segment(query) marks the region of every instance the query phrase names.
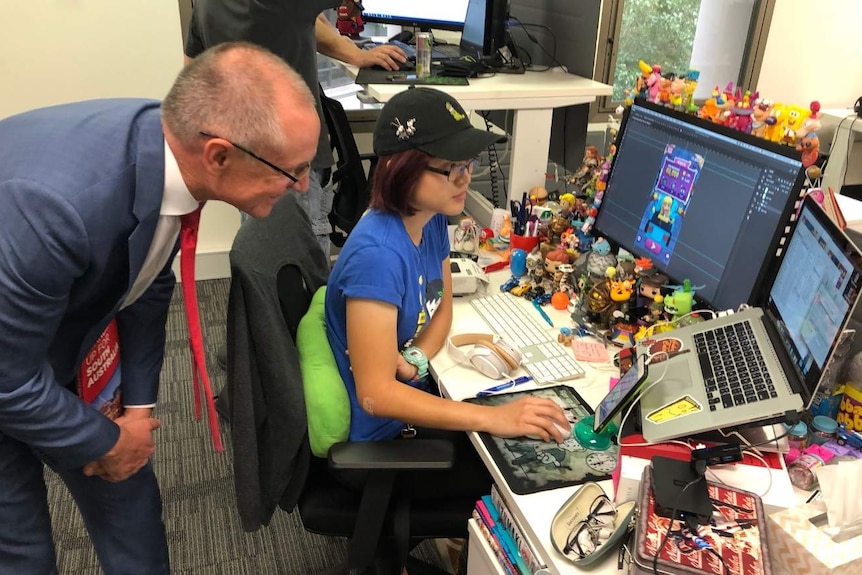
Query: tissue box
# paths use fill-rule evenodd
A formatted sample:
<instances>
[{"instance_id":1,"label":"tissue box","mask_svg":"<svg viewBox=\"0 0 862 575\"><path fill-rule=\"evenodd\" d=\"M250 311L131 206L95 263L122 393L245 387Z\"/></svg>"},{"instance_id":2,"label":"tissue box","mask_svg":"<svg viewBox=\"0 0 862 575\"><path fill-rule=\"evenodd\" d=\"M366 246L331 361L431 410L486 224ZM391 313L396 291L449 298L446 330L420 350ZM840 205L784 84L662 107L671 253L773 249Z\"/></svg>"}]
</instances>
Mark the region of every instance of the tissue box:
<instances>
[{"instance_id":1,"label":"tissue box","mask_svg":"<svg viewBox=\"0 0 862 575\"><path fill-rule=\"evenodd\" d=\"M769 525L768 534L772 558L773 566L789 573L804 573L808 575L840 575L858 573L862 565L862 534L837 543L810 520L822 515L822 523L825 527L825 518L826 508L824 502L814 502L771 514L768 519Z\"/></svg>"}]
</instances>

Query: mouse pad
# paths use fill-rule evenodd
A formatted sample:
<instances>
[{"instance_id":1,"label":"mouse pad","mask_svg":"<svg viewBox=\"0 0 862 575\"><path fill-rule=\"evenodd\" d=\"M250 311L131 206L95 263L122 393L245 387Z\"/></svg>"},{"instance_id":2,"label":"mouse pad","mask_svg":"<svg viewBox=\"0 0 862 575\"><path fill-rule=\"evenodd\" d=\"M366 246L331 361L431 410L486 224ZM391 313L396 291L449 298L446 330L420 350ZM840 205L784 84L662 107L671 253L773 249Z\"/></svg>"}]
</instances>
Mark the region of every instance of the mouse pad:
<instances>
[{"instance_id":1,"label":"mouse pad","mask_svg":"<svg viewBox=\"0 0 862 575\"><path fill-rule=\"evenodd\" d=\"M479 434L512 491L517 494L522 495L556 488L609 479L617 464L618 448L615 444L605 451L587 450L574 437L570 437L561 444L522 437L505 439L492 436L486 433ZM483 405L501 405L513 400L529 396L549 398L563 408L572 427L581 419L593 415L593 411L574 389L564 385L531 390L464 399L468 402Z\"/></svg>"},{"instance_id":2,"label":"mouse pad","mask_svg":"<svg viewBox=\"0 0 862 575\"><path fill-rule=\"evenodd\" d=\"M421 79L416 76L415 71L390 71L378 69L364 68L359 70L355 83L360 85L375 84L402 84L425 85L469 85L467 78L461 77L449 77L434 75Z\"/></svg>"}]
</instances>

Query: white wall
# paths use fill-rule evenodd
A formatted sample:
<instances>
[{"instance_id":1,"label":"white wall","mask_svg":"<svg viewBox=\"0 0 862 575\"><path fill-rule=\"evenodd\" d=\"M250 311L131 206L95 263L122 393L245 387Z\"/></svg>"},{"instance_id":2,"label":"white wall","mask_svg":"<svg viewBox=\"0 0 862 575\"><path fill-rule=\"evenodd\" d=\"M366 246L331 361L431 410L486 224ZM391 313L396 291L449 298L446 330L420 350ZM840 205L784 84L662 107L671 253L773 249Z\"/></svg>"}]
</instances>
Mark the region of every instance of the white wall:
<instances>
[{"instance_id":1,"label":"white wall","mask_svg":"<svg viewBox=\"0 0 862 575\"><path fill-rule=\"evenodd\" d=\"M862 50L858 39L862 31L862 0L777 0L769 32L758 84L760 93L774 101L792 102L804 105L813 100L819 100L823 108L845 108L852 105L862 93Z\"/></svg>"},{"instance_id":2,"label":"white wall","mask_svg":"<svg viewBox=\"0 0 862 575\"><path fill-rule=\"evenodd\" d=\"M166 94L183 63L179 8L176 1L156 0L2 0L0 11L0 118L38 107L85 99L108 97L147 97L160 99ZM239 224L238 210L215 201L204 209L199 240L198 279L227 275L226 255Z\"/></svg>"}]
</instances>

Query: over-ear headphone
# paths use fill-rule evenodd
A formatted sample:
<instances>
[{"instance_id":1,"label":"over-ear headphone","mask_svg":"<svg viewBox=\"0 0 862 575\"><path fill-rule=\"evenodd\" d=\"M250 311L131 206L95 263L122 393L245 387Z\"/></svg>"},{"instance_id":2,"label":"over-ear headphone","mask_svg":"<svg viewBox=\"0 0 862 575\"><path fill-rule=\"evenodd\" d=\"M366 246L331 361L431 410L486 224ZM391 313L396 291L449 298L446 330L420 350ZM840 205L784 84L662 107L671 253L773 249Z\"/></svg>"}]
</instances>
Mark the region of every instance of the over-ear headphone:
<instances>
[{"instance_id":1,"label":"over-ear headphone","mask_svg":"<svg viewBox=\"0 0 862 575\"><path fill-rule=\"evenodd\" d=\"M862 97L861 97L856 100L856 101L854 105L854 111L857 115L858 117L862 118Z\"/></svg>"},{"instance_id":2,"label":"over-ear headphone","mask_svg":"<svg viewBox=\"0 0 862 575\"><path fill-rule=\"evenodd\" d=\"M521 353L512 345L489 334L475 333L468 333L453 336L449 339L447 348L450 356L459 363L468 363L485 375L495 379L506 377L520 365L522 358ZM459 347L473 344L474 347L466 352Z\"/></svg>"}]
</instances>

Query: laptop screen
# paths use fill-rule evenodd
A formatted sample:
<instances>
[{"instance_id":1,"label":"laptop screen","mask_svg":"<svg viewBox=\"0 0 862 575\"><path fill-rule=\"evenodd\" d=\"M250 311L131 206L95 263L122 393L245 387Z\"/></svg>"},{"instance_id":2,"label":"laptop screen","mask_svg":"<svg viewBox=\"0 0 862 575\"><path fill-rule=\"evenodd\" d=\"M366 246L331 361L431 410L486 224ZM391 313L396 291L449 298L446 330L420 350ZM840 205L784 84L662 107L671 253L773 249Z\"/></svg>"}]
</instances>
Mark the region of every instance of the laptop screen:
<instances>
[{"instance_id":1,"label":"laptop screen","mask_svg":"<svg viewBox=\"0 0 862 575\"><path fill-rule=\"evenodd\" d=\"M862 281L859 251L829 219L825 212L808 197L798 217L794 231L788 242L767 298L767 311L776 322L782 342L804 382L807 392L813 393L839 339L839 335L849 319L856 304Z\"/></svg>"},{"instance_id":2,"label":"laptop screen","mask_svg":"<svg viewBox=\"0 0 862 575\"><path fill-rule=\"evenodd\" d=\"M765 271L801 190L804 174L798 152L789 146L782 146L655 105L637 101L629 109L617 140L617 150L595 226L598 233L638 256L648 256L658 269L678 284L687 278L697 287L697 297L717 309L735 309L744 303L752 304L761 289Z\"/></svg>"}]
</instances>

